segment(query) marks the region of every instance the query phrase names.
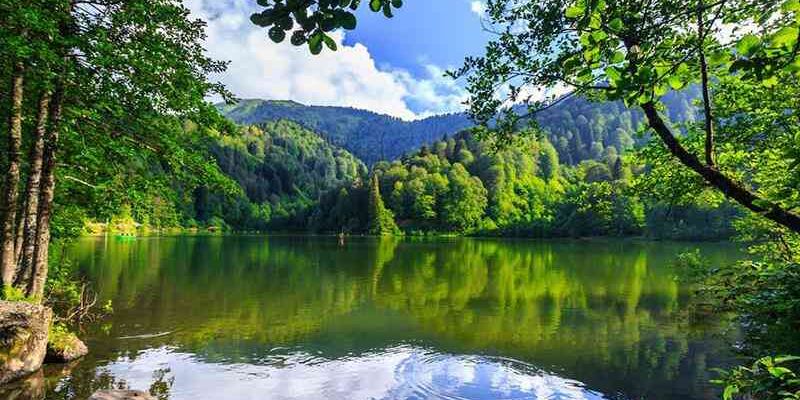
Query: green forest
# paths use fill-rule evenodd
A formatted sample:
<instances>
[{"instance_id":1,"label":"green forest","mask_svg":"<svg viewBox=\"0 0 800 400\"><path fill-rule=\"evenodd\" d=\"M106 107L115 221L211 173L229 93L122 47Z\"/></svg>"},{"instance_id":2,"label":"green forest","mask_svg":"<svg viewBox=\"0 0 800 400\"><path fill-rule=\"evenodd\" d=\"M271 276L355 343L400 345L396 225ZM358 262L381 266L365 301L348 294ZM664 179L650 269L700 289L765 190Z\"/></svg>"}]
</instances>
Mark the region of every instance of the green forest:
<instances>
[{"instance_id":1,"label":"green forest","mask_svg":"<svg viewBox=\"0 0 800 400\"><path fill-rule=\"evenodd\" d=\"M671 201L648 196L635 185L650 173L644 165L633 156L648 140L637 132L642 122L640 113L628 111L621 103L595 103L575 97L540 118L538 127L521 132L511 146L502 146L471 128L448 134L431 127L437 124L420 121L413 133L420 147L390 160L371 153L359 158L345 148L359 149L358 134L345 135L347 123L328 121L326 127L340 133L317 133L304 125L313 125L319 108L276 102L261 102L257 112L243 117L248 100L226 111L229 118L250 121L259 116L267 120L244 126L222 120L210 130L186 119L182 129L188 135L202 135L203 150L221 180L215 186L199 184L189 190L180 182L169 183L168 172L151 166L146 187L128 187L136 191L135 202L121 204L119 197L102 199L105 207L92 206L81 210L89 232L108 220L110 230L119 229L124 219L144 230L168 231L293 232L368 234L371 216L364 212L369 202L371 176L377 176L380 200L399 229L391 232L418 235L428 234L533 237L641 236L663 239L723 239L733 236L732 220L741 212L732 204L709 196ZM676 104L674 113L689 121L696 108L689 105L693 92L670 94L666 99ZM356 115L369 115L380 123L360 122L373 131L380 131L383 123L407 124L388 117L357 111ZM294 113L275 120L263 115L268 109L290 107ZM454 115L437 118L461 120L466 117ZM337 109L346 117L353 110ZM440 133L439 139L425 140ZM459 124L443 123L450 128Z\"/></svg>"},{"instance_id":2,"label":"green forest","mask_svg":"<svg viewBox=\"0 0 800 400\"><path fill-rule=\"evenodd\" d=\"M219 79L230 63L209 56L207 24L179 0L0 1L0 168L0 282L2 286L0 384L36 372L47 354L67 362L86 323L113 312L113 303L98 304L93 288L67 257L71 245L91 235L136 243L137 239L172 235L327 234L333 247L363 234L373 240L425 240L418 236L444 237L547 238L628 237L639 239L725 240L746 254L737 261L709 261L698 250L673 254L672 272L696 297L690 318L728 315L738 335L733 362L715 374L709 394L727 399L790 400L800 398L800 353L800 49L800 0L487 0L481 3L481 25L490 35L481 56L465 56L463 64L445 73L464 87L464 111L409 121L354 108L304 105L293 100L238 99ZM402 0L258 0L239 21L263 33L263 46L296 46L295 52L322 60L347 45L338 32L356 31L365 18L378 25L409 10ZM391 270L393 291L417 279ZM17 361L32 346L37 360ZM636 307L617 307L621 313L637 313ZM529 89L544 90L543 98L531 96ZM435 317L423 324L446 323ZM17 318L40 319L17 324Z\"/></svg>"}]
</instances>

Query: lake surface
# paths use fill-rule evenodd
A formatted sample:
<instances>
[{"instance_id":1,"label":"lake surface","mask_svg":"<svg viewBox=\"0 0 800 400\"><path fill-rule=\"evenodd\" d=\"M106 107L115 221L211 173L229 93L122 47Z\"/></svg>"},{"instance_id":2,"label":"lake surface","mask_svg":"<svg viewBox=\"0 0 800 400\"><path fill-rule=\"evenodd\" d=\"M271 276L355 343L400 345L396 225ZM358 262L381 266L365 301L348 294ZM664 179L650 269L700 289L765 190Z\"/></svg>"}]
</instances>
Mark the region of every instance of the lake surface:
<instances>
[{"instance_id":1,"label":"lake surface","mask_svg":"<svg viewBox=\"0 0 800 400\"><path fill-rule=\"evenodd\" d=\"M398 239L254 236L155 238L122 241L112 238L87 238L76 244L69 254L97 291L101 303L111 299L115 313L86 327L82 334L92 353L72 367L45 370L39 387L51 399L84 399L96 389L114 387L150 390L164 399L710 399L718 397L709 368L731 363L731 344L735 334L723 317L692 307L691 291L676 280L673 264L678 253L698 246L706 257L721 263L738 255L731 245L598 240L588 241L545 241L470 239Z\"/></svg>"}]
</instances>

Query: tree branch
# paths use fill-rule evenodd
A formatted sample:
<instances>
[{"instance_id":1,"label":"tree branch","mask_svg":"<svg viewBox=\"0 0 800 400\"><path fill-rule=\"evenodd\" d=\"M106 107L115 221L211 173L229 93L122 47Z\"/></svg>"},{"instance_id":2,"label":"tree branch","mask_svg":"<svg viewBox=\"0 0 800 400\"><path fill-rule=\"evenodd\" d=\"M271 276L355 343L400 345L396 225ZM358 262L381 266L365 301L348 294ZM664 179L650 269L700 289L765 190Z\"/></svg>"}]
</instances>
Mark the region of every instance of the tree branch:
<instances>
[{"instance_id":1,"label":"tree branch","mask_svg":"<svg viewBox=\"0 0 800 400\"><path fill-rule=\"evenodd\" d=\"M649 125L658 135L673 155L678 158L680 162L702 176L704 180L743 206L752 211L760 214L766 218L795 232L800 232L800 216L790 212L760 197L721 172L713 166L703 164L698 158L683 147L657 111L655 103L651 101L641 106L647 118Z\"/></svg>"}]
</instances>

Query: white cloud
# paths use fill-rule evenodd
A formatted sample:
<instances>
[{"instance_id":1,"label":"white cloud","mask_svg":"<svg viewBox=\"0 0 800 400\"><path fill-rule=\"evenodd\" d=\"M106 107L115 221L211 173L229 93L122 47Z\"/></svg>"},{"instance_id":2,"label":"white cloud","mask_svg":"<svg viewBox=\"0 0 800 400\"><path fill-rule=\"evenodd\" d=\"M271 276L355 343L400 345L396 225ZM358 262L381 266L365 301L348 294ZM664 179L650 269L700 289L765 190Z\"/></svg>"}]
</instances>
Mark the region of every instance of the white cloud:
<instances>
[{"instance_id":1,"label":"white cloud","mask_svg":"<svg viewBox=\"0 0 800 400\"><path fill-rule=\"evenodd\" d=\"M467 91L451 78L445 76L445 70L429 63L425 68L427 75L427 79L416 79L407 72L400 70L392 72L395 76L407 89L409 93L406 97L406 103L414 105L416 109L424 110L417 115L422 117L449 112L460 111L464 109L463 104L468 96Z\"/></svg>"},{"instance_id":2,"label":"white cloud","mask_svg":"<svg viewBox=\"0 0 800 400\"><path fill-rule=\"evenodd\" d=\"M484 2L482 1L475 0L470 2L471 11L476 14L480 17L484 17L484 16L486 12L486 6Z\"/></svg>"},{"instance_id":3,"label":"white cloud","mask_svg":"<svg viewBox=\"0 0 800 400\"><path fill-rule=\"evenodd\" d=\"M463 110L460 102L464 99L463 89L447 78L442 77L442 70L435 66L427 66L428 77L419 78L404 70L379 68L366 47L361 44L347 46L343 44L344 34L340 32L332 34L339 48L337 52L325 51L319 56L312 56L305 47L295 47L288 43L274 44L268 38L265 30L252 25L248 17L255 9L251 0L231 0L222 2L211 0L186 0L185 4L192 10L193 15L208 22L206 46L209 55L216 59L231 61L228 70L219 76L211 77L221 81L239 98L289 99L307 104L345 106L355 107L408 119L413 119L433 114Z\"/></svg>"}]
</instances>

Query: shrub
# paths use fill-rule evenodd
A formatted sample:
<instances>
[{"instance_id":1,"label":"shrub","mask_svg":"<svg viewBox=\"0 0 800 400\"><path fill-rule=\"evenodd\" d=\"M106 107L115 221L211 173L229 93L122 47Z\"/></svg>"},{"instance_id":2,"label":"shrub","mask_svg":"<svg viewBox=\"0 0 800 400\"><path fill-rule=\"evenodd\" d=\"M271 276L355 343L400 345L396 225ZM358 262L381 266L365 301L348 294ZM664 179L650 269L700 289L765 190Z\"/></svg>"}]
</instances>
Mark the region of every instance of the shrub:
<instances>
[{"instance_id":1,"label":"shrub","mask_svg":"<svg viewBox=\"0 0 800 400\"><path fill-rule=\"evenodd\" d=\"M742 399L767 400L800 400L800 379L795 371L789 368L793 363L796 368L799 357L787 356L779 357L764 357L757 360L750 366L738 366L729 371L719 370L721 377L713 382L724 386L723 400Z\"/></svg>"}]
</instances>

